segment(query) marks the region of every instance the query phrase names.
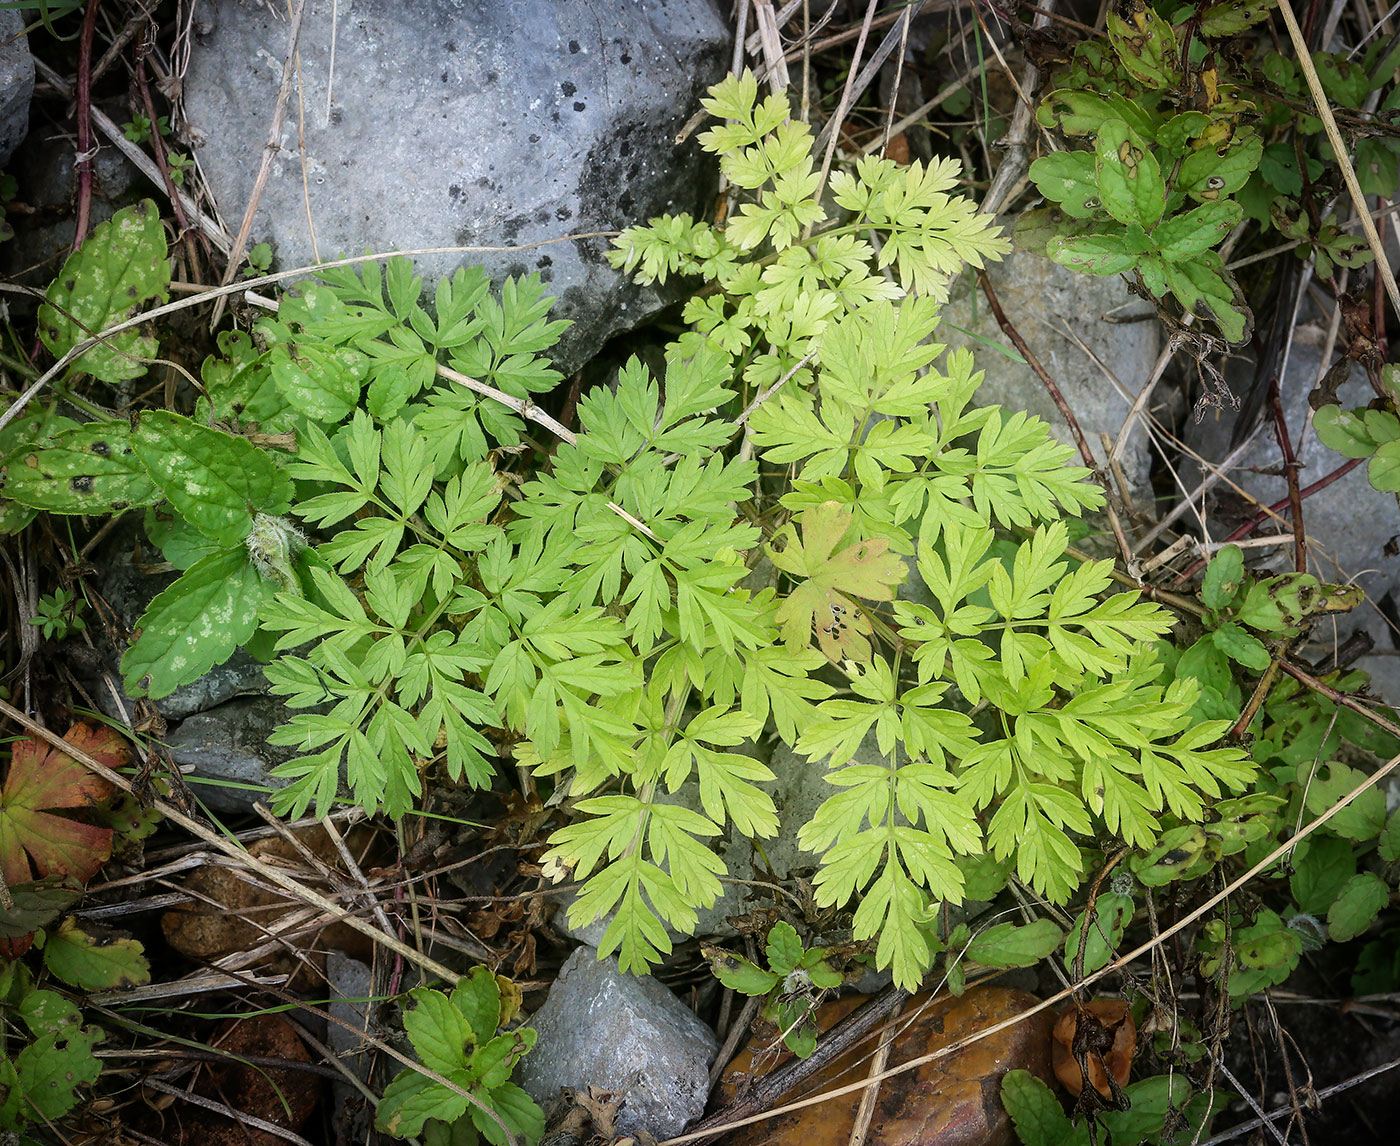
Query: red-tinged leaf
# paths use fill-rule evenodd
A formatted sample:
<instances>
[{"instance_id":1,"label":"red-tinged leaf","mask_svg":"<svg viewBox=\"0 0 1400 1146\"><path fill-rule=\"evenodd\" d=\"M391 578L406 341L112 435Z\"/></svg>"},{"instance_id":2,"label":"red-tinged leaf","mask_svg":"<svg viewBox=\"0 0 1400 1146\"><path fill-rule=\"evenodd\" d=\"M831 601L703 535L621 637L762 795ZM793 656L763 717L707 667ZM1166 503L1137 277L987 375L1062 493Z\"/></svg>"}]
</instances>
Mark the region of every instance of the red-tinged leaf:
<instances>
[{"instance_id":1,"label":"red-tinged leaf","mask_svg":"<svg viewBox=\"0 0 1400 1146\"><path fill-rule=\"evenodd\" d=\"M109 856L113 831L50 813L51 809L85 809L99 804L113 795L113 786L61 751L29 736L14 743L8 775L0 792L0 865L7 885L29 882L35 876L68 875L83 883L92 877ZM113 730L75 724L64 737L70 744L110 767L117 768L126 762L126 745Z\"/></svg>"},{"instance_id":2,"label":"red-tinged leaf","mask_svg":"<svg viewBox=\"0 0 1400 1146\"><path fill-rule=\"evenodd\" d=\"M837 547L851 526L852 516L833 500L810 507L801 516L801 542L796 541L789 525L787 547L769 552L775 566L802 581L783 601L776 615L788 645L807 645L814 627L821 650L833 661L869 659L871 623L851 597L890 601L909 570L903 559L889 550L886 538L861 540L837 552Z\"/></svg>"}]
</instances>

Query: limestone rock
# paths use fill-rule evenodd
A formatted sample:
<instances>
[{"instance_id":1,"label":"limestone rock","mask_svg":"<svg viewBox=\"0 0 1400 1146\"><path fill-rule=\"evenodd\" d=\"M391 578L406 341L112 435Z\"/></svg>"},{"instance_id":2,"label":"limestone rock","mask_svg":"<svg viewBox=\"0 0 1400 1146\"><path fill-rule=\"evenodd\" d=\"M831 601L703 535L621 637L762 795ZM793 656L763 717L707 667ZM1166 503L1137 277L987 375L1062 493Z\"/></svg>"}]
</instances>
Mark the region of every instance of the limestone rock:
<instances>
[{"instance_id":1,"label":"limestone rock","mask_svg":"<svg viewBox=\"0 0 1400 1146\"><path fill-rule=\"evenodd\" d=\"M517 1068L513 1079L548 1110L564 1086L581 1091L595 1085L625 1097L616 1125L619 1134L635 1136L644 1128L658 1140L679 1134L687 1123L703 1114L709 1088L708 1069L718 1045L715 1035L674 994L652 977L623 974L612 957L599 961L593 948L581 947L566 961L543 1006L528 1023L539 1033L536 1046Z\"/></svg>"},{"instance_id":2,"label":"limestone rock","mask_svg":"<svg viewBox=\"0 0 1400 1146\"><path fill-rule=\"evenodd\" d=\"M678 146L674 139L708 85L722 76L730 34L714 0L604 0L586 5L545 0L434 0L406 5L387 0L313 1L307 5L299 43L299 93L294 92L251 237L272 242L281 269L365 251L463 246L531 248L417 257L428 286L460 265L481 262L496 277L537 271L560 299L551 316L575 321L555 353L556 365L568 373L592 355L609 335L636 325L663 303L657 292L631 286L603 260L609 240L597 238L532 246L572 234L612 231L663 213L698 209L713 176L693 140ZM197 155L225 217L236 221L244 211L267 139L289 39L289 26L266 6L220 0L212 30L196 42L183 86L189 120L202 138Z\"/></svg>"},{"instance_id":3,"label":"limestone rock","mask_svg":"<svg viewBox=\"0 0 1400 1146\"><path fill-rule=\"evenodd\" d=\"M12 9L0 11L0 166L6 164L29 131L29 110L35 82L35 68L24 30L25 13Z\"/></svg>"}]
</instances>

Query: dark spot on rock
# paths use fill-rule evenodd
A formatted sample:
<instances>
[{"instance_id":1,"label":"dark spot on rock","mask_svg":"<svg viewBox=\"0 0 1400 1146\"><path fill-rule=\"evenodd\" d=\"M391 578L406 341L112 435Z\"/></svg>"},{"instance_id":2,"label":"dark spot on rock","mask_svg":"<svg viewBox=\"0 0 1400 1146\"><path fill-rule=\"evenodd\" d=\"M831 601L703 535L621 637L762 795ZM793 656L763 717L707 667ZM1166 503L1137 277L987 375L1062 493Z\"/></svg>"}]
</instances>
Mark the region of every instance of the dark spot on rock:
<instances>
[{"instance_id":1,"label":"dark spot on rock","mask_svg":"<svg viewBox=\"0 0 1400 1146\"><path fill-rule=\"evenodd\" d=\"M568 43L568 50L570 54L576 54L582 49L577 40L570 40Z\"/></svg>"},{"instance_id":2,"label":"dark spot on rock","mask_svg":"<svg viewBox=\"0 0 1400 1146\"><path fill-rule=\"evenodd\" d=\"M620 145L618 151L619 158L626 158L630 156L632 152L632 143L628 140L624 140Z\"/></svg>"},{"instance_id":3,"label":"dark spot on rock","mask_svg":"<svg viewBox=\"0 0 1400 1146\"><path fill-rule=\"evenodd\" d=\"M571 97L576 93L577 89L575 84L569 81L565 81L560 84L561 91L565 97Z\"/></svg>"},{"instance_id":4,"label":"dark spot on rock","mask_svg":"<svg viewBox=\"0 0 1400 1146\"><path fill-rule=\"evenodd\" d=\"M339 107L334 107L331 111L329 121L332 126L339 126L343 120L343 110Z\"/></svg>"},{"instance_id":5,"label":"dark spot on rock","mask_svg":"<svg viewBox=\"0 0 1400 1146\"><path fill-rule=\"evenodd\" d=\"M630 54L624 52L619 58L621 63L625 65L630 64L632 60L632 58Z\"/></svg>"},{"instance_id":6,"label":"dark spot on rock","mask_svg":"<svg viewBox=\"0 0 1400 1146\"><path fill-rule=\"evenodd\" d=\"M499 77L499 73L494 70L486 72L485 79L486 84L492 84L496 83Z\"/></svg>"},{"instance_id":7,"label":"dark spot on rock","mask_svg":"<svg viewBox=\"0 0 1400 1146\"><path fill-rule=\"evenodd\" d=\"M537 134L533 133L528 136L528 141L532 144L540 142L541 137Z\"/></svg>"},{"instance_id":8,"label":"dark spot on rock","mask_svg":"<svg viewBox=\"0 0 1400 1146\"><path fill-rule=\"evenodd\" d=\"M556 208L554 214L557 219L562 222L572 218L573 214L572 209L563 206Z\"/></svg>"},{"instance_id":9,"label":"dark spot on rock","mask_svg":"<svg viewBox=\"0 0 1400 1146\"><path fill-rule=\"evenodd\" d=\"M460 184L454 183L448 187L449 198L455 203L460 201L464 195L464 191Z\"/></svg>"},{"instance_id":10,"label":"dark spot on rock","mask_svg":"<svg viewBox=\"0 0 1400 1146\"><path fill-rule=\"evenodd\" d=\"M537 258L536 267L542 270L552 266L552 258L547 255L541 255L538 260Z\"/></svg>"},{"instance_id":11,"label":"dark spot on rock","mask_svg":"<svg viewBox=\"0 0 1400 1146\"><path fill-rule=\"evenodd\" d=\"M635 201L633 197L630 193L624 193L618 200L618 206L620 211L629 215L635 211Z\"/></svg>"},{"instance_id":12,"label":"dark spot on rock","mask_svg":"<svg viewBox=\"0 0 1400 1146\"><path fill-rule=\"evenodd\" d=\"M586 110L586 104L582 101L576 101L572 104L574 112L582 112Z\"/></svg>"},{"instance_id":13,"label":"dark spot on rock","mask_svg":"<svg viewBox=\"0 0 1400 1146\"><path fill-rule=\"evenodd\" d=\"M110 445L105 441L100 440L91 444L90 449L93 453L103 457L110 457L111 453Z\"/></svg>"},{"instance_id":14,"label":"dark spot on rock","mask_svg":"<svg viewBox=\"0 0 1400 1146\"><path fill-rule=\"evenodd\" d=\"M457 53L457 46L455 40L450 39L444 43L444 49L449 53Z\"/></svg>"},{"instance_id":15,"label":"dark spot on rock","mask_svg":"<svg viewBox=\"0 0 1400 1146\"><path fill-rule=\"evenodd\" d=\"M561 119L559 114L557 111L552 113L550 118L553 123L557 124L561 123Z\"/></svg>"},{"instance_id":16,"label":"dark spot on rock","mask_svg":"<svg viewBox=\"0 0 1400 1146\"><path fill-rule=\"evenodd\" d=\"M637 177L641 169L639 163L632 163L627 170L627 177L629 180L634 179Z\"/></svg>"},{"instance_id":17,"label":"dark spot on rock","mask_svg":"<svg viewBox=\"0 0 1400 1146\"><path fill-rule=\"evenodd\" d=\"M502 225L502 234L507 243L514 243L521 231L529 222L528 216L518 215L504 221Z\"/></svg>"},{"instance_id":18,"label":"dark spot on rock","mask_svg":"<svg viewBox=\"0 0 1400 1146\"><path fill-rule=\"evenodd\" d=\"M73 491L81 493L91 492L93 488L93 478L89 475L79 475L70 479L70 487Z\"/></svg>"},{"instance_id":19,"label":"dark spot on rock","mask_svg":"<svg viewBox=\"0 0 1400 1146\"><path fill-rule=\"evenodd\" d=\"M548 208L542 208L535 213L534 222L541 224L547 224L550 220L551 216Z\"/></svg>"},{"instance_id":20,"label":"dark spot on rock","mask_svg":"<svg viewBox=\"0 0 1400 1146\"><path fill-rule=\"evenodd\" d=\"M449 78L449 74L447 70L445 70L440 74L440 79L443 84L447 83Z\"/></svg>"}]
</instances>

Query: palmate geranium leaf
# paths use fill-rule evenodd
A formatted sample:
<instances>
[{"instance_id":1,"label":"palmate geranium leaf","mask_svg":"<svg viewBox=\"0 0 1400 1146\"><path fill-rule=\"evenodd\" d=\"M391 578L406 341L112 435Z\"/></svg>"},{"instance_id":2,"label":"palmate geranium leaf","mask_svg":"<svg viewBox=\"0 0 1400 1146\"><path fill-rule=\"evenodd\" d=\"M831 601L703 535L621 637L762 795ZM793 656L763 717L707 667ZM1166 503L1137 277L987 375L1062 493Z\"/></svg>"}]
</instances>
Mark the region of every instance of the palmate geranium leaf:
<instances>
[{"instance_id":1,"label":"palmate geranium leaf","mask_svg":"<svg viewBox=\"0 0 1400 1146\"><path fill-rule=\"evenodd\" d=\"M57 930L49 935L43 951L46 968L64 982L83 990L91 991L140 986L150 982L150 969L141 943L132 938L114 936L89 925L80 928L71 917L64 920Z\"/></svg>"},{"instance_id":2,"label":"palmate geranium leaf","mask_svg":"<svg viewBox=\"0 0 1400 1146\"><path fill-rule=\"evenodd\" d=\"M776 618L782 626L784 640L791 647L806 647L814 627L821 650L833 661L870 659L870 622L851 597L885 601L894 597L896 587L909 575L905 560L890 551L887 539L867 539L837 550L852 522L852 516L833 500L806 509L801 516L801 541L797 540L790 525L786 530L788 545L780 550L768 547L774 565L800 581L779 606Z\"/></svg>"},{"instance_id":3,"label":"palmate geranium leaf","mask_svg":"<svg viewBox=\"0 0 1400 1146\"><path fill-rule=\"evenodd\" d=\"M113 785L60 751L30 736L14 742L8 773L0 793L0 865L7 885L27 883L35 876L67 875L85 883L109 857L113 831L54 814L54 810L81 810L99 805L113 794ZM126 764L126 744L113 730L78 723L67 732L65 740L113 769Z\"/></svg>"}]
</instances>

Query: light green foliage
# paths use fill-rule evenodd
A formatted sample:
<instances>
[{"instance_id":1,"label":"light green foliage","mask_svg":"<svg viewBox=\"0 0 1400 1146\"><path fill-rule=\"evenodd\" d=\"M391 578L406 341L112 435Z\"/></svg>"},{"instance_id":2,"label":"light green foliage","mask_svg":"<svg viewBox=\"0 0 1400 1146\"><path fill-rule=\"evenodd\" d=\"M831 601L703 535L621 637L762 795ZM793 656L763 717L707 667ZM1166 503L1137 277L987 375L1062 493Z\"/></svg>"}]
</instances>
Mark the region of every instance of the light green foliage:
<instances>
[{"instance_id":1,"label":"light green foliage","mask_svg":"<svg viewBox=\"0 0 1400 1146\"><path fill-rule=\"evenodd\" d=\"M96 1027L83 1027L81 1014L74 1004L55 991L36 988L27 969L20 963L0 961L0 1022L5 1023L6 1037L0 1045L0 1131L18 1131L61 1118L81 1101L79 1090L96 1082L102 1066L92 1051L103 1035Z\"/></svg>"},{"instance_id":2,"label":"light green foliage","mask_svg":"<svg viewBox=\"0 0 1400 1146\"><path fill-rule=\"evenodd\" d=\"M1140 1146L1178 1139L1207 1134L1212 1119L1230 1097L1224 1092L1211 1091L1193 1095L1193 1087L1184 1075L1160 1075L1142 1079L1124 1088L1131 1107L1125 1111L1105 1110L1096 1114L1097 1131L1086 1122L1075 1123L1065 1114L1059 1098L1043 1081L1023 1069L1008 1072L1001 1082L1001 1098L1023 1146L1088 1146L1095 1142L1105 1142L1107 1146Z\"/></svg>"},{"instance_id":3,"label":"light green foliage","mask_svg":"<svg viewBox=\"0 0 1400 1146\"><path fill-rule=\"evenodd\" d=\"M118 211L112 219L98 226L79 250L70 255L48 292L39 312L39 334L49 351L60 358L79 342L137 313L151 301L168 299L169 273L164 234L155 203L146 200ZM110 383L141 376L157 349L155 339L132 330L115 335L82 354L70 367L70 373L83 372Z\"/></svg>"},{"instance_id":4,"label":"light green foliage","mask_svg":"<svg viewBox=\"0 0 1400 1146\"><path fill-rule=\"evenodd\" d=\"M779 922L770 929L765 948L767 970L746 958L720 948L704 948L704 954L716 977L726 986L745 995L765 998L759 1016L777 1030L785 1046L800 1058L807 1058L815 1050L817 1031L814 1014L823 992L840 986L844 977L828 963L826 949L819 947L805 949L795 929L787 922Z\"/></svg>"},{"instance_id":5,"label":"light green foliage","mask_svg":"<svg viewBox=\"0 0 1400 1146\"><path fill-rule=\"evenodd\" d=\"M427 1141L447 1140L469 1146L480 1137L497 1146L506 1143L506 1129L524 1143L534 1143L544 1131L544 1115L534 1101L509 1079L515 1065L535 1044L535 1031L525 1027L497 1033L511 1018L517 991L503 999L499 980L484 967L477 967L449 994L422 987L409 992L416 1006L404 1015L404 1027L422 1064L454 1084L455 1090L412 1068L401 1071L385 1089L376 1111L376 1129L398 1138L414 1138L427 1133Z\"/></svg>"}]
</instances>

